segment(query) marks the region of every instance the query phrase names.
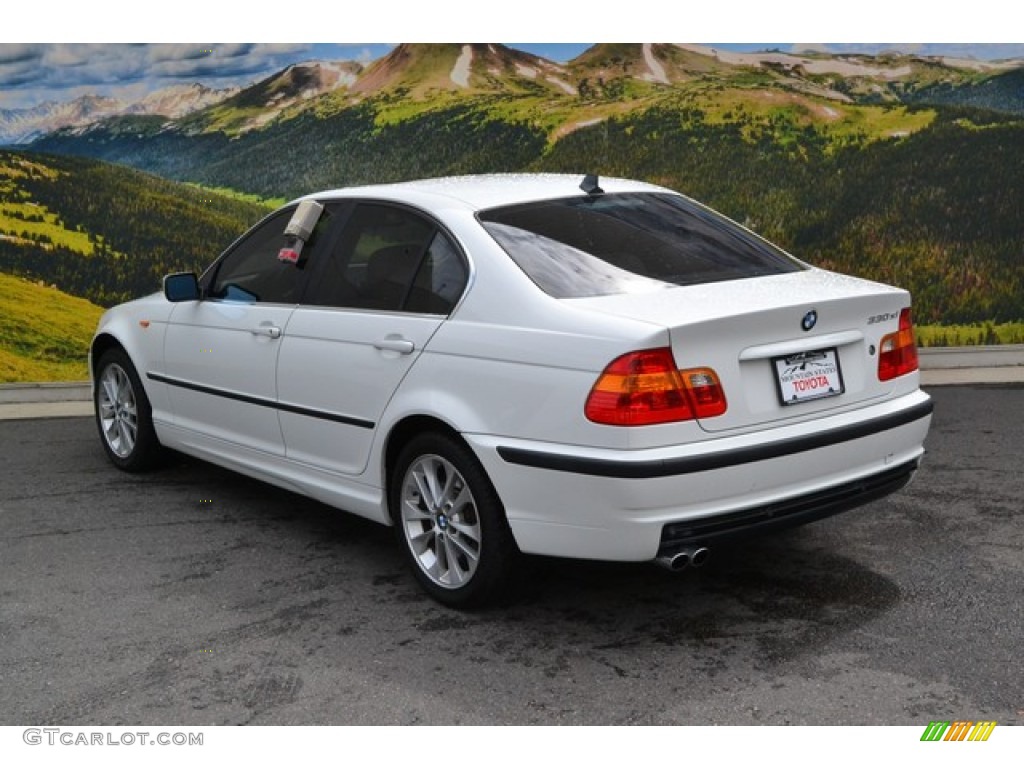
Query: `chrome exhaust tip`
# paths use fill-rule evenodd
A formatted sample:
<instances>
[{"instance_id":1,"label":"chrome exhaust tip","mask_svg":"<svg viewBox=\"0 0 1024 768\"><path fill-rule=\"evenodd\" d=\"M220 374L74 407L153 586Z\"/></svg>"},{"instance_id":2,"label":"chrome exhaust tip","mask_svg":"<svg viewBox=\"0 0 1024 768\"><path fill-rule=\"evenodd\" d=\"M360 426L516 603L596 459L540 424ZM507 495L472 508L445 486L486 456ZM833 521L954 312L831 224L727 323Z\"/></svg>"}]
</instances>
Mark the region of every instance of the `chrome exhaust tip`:
<instances>
[{"instance_id":1,"label":"chrome exhaust tip","mask_svg":"<svg viewBox=\"0 0 1024 768\"><path fill-rule=\"evenodd\" d=\"M661 555L655 558L655 563L668 570L675 572L685 569L690 563L690 556L689 552L685 550Z\"/></svg>"},{"instance_id":2,"label":"chrome exhaust tip","mask_svg":"<svg viewBox=\"0 0 1024 768\"><path fill-rule=\"evenodd\" d=\"M665 569L675 572L683 570L688 566L701 567L706 563L710 555L710 550L706 547L684 547L678 550L665 553L656 557L654 562Z\"/></svg>"},{"instance_id":3,"label":"chrome exhaust tip","mask_svg":"<svg viewBox=\"0 0 1024 768\"><path fill-rule=\"evenodd\" d=\"M710 550L706 547L697 547L689 552L690 564L694 567L701 567L707 562L710 556Z\"/></svg>"}]
</instances>

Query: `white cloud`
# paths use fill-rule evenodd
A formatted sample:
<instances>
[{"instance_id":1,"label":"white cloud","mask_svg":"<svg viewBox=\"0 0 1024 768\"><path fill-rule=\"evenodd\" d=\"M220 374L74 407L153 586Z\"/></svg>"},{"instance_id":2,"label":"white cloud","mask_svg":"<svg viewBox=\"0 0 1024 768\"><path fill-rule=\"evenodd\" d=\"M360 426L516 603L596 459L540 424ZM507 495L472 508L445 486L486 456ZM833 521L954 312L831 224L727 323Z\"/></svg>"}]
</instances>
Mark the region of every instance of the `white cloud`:
<instances>
[{"instance_id":1,"label":"white cloud","mask_svg":"<svg viewBox=\"0 0 1024 768\"><path fill-rule=\"evenodd\" d=\"M304 44L193 43L180 45L164 44L0 44L0 93L3 103L29 105L50 98L61 98L61 92L73 93L126 91L131 85L142 91L155 89L183 80L200 80L212 86L244 84L284 67L311 47Z\"/></svg>"},{"instance_id":2,"label":"white cloud","mask_svg":"<svg viewBox=\"0 0 1024 768\"><path fill-rule=\"evenodd\" d=\"M808 52L822 52L848 54L877 54L889 51L926 56L962 58L971 58L981 60L1024 59L1024 44L992 43L953 43L939 44L917 43L801 43L791 45L790 50L795 53Z\"/></svg>"}]
</instances>

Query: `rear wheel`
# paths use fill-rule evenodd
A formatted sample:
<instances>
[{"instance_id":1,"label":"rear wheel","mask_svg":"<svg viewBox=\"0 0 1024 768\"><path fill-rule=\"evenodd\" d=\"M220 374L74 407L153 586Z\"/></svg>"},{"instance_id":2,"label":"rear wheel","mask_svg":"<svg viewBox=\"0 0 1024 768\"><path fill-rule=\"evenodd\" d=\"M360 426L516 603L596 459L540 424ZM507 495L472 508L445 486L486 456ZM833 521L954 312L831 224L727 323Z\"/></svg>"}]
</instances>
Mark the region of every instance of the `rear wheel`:
<instances>
[{"instance_id":1,"label":"rear wheel","mask_svg":"<svg viewBox=\"0 0 1024 768\"><path fill-rule=\"evenodd\" d=\"M120 469L131 472L143 471L153 466L159 457L160 446L152 424L150 404L135 369L126 353L118 348L108 350L101 355L96 368L94 399L96 422L103 446L110 460Z\"/></svg>"},{"instance_id":2,"label":"rear wheel","mask_svg":"<svg viewBox=\"0 0 1024 768\"><path fill-rule=\"evenodd\" d=\"M393 470L389 487L389 502L400 544L411 564L415 577L428 593L444 604L457 607L479 606L497 597L508 584L518 553L499 498L482 467L467 447L447 435L428 433L414 437L401 452Z\"/></svg>"}]
</instances>

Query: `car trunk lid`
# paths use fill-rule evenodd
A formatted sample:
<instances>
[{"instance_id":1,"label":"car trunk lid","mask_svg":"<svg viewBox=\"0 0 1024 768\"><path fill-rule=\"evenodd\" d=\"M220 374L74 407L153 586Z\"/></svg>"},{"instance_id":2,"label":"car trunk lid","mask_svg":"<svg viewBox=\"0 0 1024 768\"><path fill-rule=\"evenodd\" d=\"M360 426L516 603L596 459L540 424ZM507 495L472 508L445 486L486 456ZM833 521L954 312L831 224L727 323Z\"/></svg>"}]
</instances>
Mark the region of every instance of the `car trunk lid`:
<instances>
[{"instance_id":1,"label":"car trunk lid","mask_svg":"<svg viewBox=\"0 0 1024 768\"><path fill-rule=\"evenodd\" d=\"M815 269L794 273L664 289L652 292L569 299L575 306L667 327L675 362L680 369L710 367L718 374L729 404L725 414L700 420L700 426L708 432L743 431L771 422L798 422L888 396L894 384L877 379L878 349L882 337L897 330L900 310L911 303L907 291Z\"/></svg>"}]
</instances>

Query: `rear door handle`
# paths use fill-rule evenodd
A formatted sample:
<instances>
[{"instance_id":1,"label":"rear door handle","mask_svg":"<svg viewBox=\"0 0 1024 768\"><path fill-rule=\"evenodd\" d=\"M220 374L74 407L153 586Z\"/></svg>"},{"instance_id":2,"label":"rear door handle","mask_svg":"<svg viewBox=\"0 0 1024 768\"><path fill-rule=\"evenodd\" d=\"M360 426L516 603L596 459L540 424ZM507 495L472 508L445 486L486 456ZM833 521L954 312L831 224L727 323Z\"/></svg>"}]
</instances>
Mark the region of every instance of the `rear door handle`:
<instances>
[{"instance_id":1,"label":"rear door handle","mask_svg":"<svg viewBox=\"0 0 1024 768\"><path fill-rule=\"evenodd\" d=\"M376 349L383 351L390 351L405 355L411 354L416 347L412 341L396 336L395 337L389 336L384 339L376 341L373 344Z\"/></svg>"},{"instance_id":2,"label":"rear door handle","mask_svg":"<svg viewBox=\"0 0 1024 768\"><path fill-rule=\"evenodd\" d=\"M278 339L282 336L281 328L273 325L261 325L250 330L255 335L262 335L267 336L272 339Z\"/></svg>"}]
</instances>

